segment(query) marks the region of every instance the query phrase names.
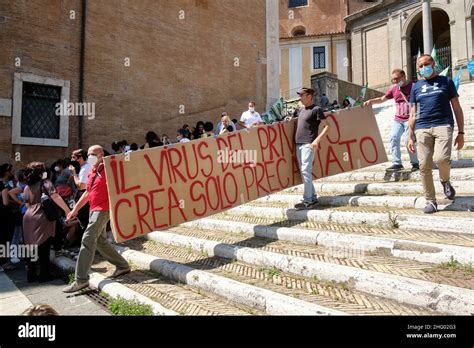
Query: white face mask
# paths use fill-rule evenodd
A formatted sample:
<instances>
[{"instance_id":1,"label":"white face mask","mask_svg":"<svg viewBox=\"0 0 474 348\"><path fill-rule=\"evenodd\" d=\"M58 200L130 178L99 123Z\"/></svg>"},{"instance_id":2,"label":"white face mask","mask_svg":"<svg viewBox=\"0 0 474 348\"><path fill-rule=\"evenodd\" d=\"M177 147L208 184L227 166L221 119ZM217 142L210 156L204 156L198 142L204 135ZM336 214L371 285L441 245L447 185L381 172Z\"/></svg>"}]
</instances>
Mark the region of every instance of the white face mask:
<instances>
[{"instance_id":1,"label":"white face mask","mask_svg":"<svg viewBox=\"0 0 474 348\"><path fill-rule=\"evenodd\" d=\"M47 178L48 175L47 172L43 172L42 176L42 180L48 179Z\"/></svg>"},{"instance_id":2,"label":"white face mask","mask_svg":"<svg viewBox=\"0 0 474 348\"><path fill-rule=\"evenodd\" d=\"M95 155L89 155L88 158L87 162L91 165L93 166L97 164L98 160L98 157Z\"/></svg>"},{"instance_id":3,"label":"white face mask","mask_svg":"<svg viewBox=\"0 0 474 348\"><path fill-rule=\"evenodd\" d=\"M254 111L255 113L255 108L253 107L249 107L249 111L253 113Z\"/></svg>"},{"instance_id":4,"label":"white face mask","mask_svg":"<svg viewBox=\"0 0 474 348\"><path fill-rule=\"evenodd\" d=\"M400 88L404 86L405 85L405 81L402 80L397 83L398 88Z\"/></svg>"},{"instance_id":5,"label":"white face mask","mask_svg":"<svg viewBox=\"0 0 474 348\"><path fill-rule=\"evenodd\" d=\"M56 172L60 172L60 167L56 166L55 165L54 169Z\"/></svg>"}]
</instances>

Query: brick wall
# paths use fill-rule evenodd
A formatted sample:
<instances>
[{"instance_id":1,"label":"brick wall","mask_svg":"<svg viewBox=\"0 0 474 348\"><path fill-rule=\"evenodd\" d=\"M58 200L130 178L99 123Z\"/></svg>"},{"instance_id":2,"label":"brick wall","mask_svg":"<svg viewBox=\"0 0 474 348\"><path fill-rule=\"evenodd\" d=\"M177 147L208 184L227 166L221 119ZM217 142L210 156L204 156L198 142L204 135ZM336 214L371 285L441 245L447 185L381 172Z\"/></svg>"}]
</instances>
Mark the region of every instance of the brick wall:
<instances>
[{"instance_id":1,"label":"brick wall","mask_svg":"<svg viewBox=\"0 0 474 348\"><path fill-rule=\"evenodd\" d=\"M280 37L283 38L292 36L293 29L299 26L304 26L306 29L306 35L315 35L333 32L340 32L345 30L345 23L343 19L347 14L347 6L344 0L308 0L308 7L288 8L288 0L280 0Z\"/></svg>"},{"instance_id":2,"label":"brick wall","mask_svg":"<svg viewBox=\"0 0 474 348\"><path fill-rule=\"evenodd\" d=\"M13 76L15 72L28 72L43 76L71 81L70 99L77 102L78 96L79 63L81 0L50 0L46 3L39 0L20 0L14 1L0 0L0 15L5 17L6 21L0 24L0 98L12 99L13 83ZM69 153L68 148L16 145L11 145L11 128L12 118L0 116L0 162L8 161L14 163L17 152L20 156L19 167L33 160L44 160L63 157ZM69 144L77 144L77 119L73 117L70 122ZM75 11L76 20L70 20L70 10ZM15 66L16 58L20 58L20 67Z\"/></svg>"},{"instance_id":3,"label":"brick wall","mask_svg":"<svg viewBox=\"0 0 474 348\"><path fill-rule=\"evenodd\" d=\"M90 144L94 142L109 144L114 140L126 139L130 142L143 143L145 134L149 129L175 138L177 129L185 123L193 125L199 120L218 122L221 111L226 109L232 117L239 118L249 99L257 99L257 111L263 111L265 96L266 66L257 63L257 56L265 56L265 2L248 0L176 1L103 1L90 2L88 17L88 40L86 48L86 99L96 103L96 119L85 121L85 143ZM126 58L130 58L130 67L123 65ZM240 66L233 66L236 58ZM184 15L184 19L179 18L180 11Z\"/></svg>"},{"instance_id":4,"label":"brick wall","mask_svg":"<svg viewBox=\"0 0 474 348\"><path fill-rule=\"evenodd\" d=\"M319 35L327 33L342 32L346 31L346 24L343 18L352 13L362 10L375 4L373 1L359 0L308 0L308 6L295 8L288 8L288 0L280 0L280 38L292 37L293 30L298 27L302 26L306 28L306 35Z\"/></svg>"},{"instance_id":5,"label":"brick wall","mask_svg":"<svg viewBox=\"0 0 474 348\"><path fill-rule=\"evenodd\" d=\"M88 0L85 58L85 85L84 98L86 102L94 102L96 117L91 119L84 118L84 147L97 143L109 148L112 141L125 139L142 144L146 131L155 130L160 136L164 133L174 138L177 129L185 123L193 125L199 120L216 122L222 110L227 110L232 118L238 118L247 107L247 100L256 99L258 111L263 111L266 98L266 67L261 60L266 54L266 18L265 1L241 0L181 0L177 1L131 0ZM46 2L38 0L0 1L0 16L5 16L8 20L0 25L0 98L12 98L13 73L28 72L71 81L71 101L77 102L79 73L81 0L50 0ZM14 153L20 151L23 165L35 159L44 161L66 156L78 144L77 117L70 117L69 148L11 145L11 117L0 117L0 161L13 160ZM14 57L22 57L21 68L14 67ZM70 10L76 10L76 20L69 20ZM125 66L126 58L130 58L130 66Z\"/></svg>"}]
</instances>

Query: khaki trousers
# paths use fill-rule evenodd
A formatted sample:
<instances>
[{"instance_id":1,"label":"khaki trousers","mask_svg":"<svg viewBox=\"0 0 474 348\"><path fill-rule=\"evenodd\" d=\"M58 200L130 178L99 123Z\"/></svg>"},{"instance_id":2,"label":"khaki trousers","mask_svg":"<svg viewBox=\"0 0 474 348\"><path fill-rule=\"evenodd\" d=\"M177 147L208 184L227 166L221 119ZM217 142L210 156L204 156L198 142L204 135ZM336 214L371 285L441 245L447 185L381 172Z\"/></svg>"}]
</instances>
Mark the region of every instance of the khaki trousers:
<instances>
[{"instance_id":1,"label":"khaki trousers","mask_svg":"<svg viewBox=\"0 0 474 348\"><path fill-rule=\"evenodd\" d=\"M437 163L439 170L439 177L441 182L449 181L450 177L451 163L451 154L453 138L453 126L438 126L433 128L415 130L415 132L417 143L417 151L420 167L420 174L426 200L436 201L435 189L432 174L433 162Z\"/></svg>"}]
</instances>

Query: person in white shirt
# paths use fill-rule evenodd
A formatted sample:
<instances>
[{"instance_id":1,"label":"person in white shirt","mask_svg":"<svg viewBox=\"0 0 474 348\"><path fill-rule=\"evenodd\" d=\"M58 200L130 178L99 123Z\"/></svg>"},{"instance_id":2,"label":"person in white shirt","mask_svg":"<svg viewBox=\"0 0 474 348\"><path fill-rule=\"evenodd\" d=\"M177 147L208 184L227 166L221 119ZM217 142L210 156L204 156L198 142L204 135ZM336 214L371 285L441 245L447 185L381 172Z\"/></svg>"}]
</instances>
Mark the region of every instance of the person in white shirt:
<instances>
[{"instance_id":1,"label":"person in white shirt","mask_svg":"<svg viewBox=\"0 0 474 348\"><path fill-rule=\"evenodd\" d=\"M71 161L77 161L80 166L80 170L78 174L77 174L74 166L70 165L69 168L73 176L76 186L79 191L82 191L86 189L88 181L88 175L92 167L87 161L87 153L84 149L79 149L72 152Z\"/></svg>"},{"instance_id":2,"label":"person in white shirt","mask_svg":"<svg viewBox=\"0 0 474 348\"><path fill-rule=\"evenodd\" d=\"M87 162L87 151L83 149L79 149L72 152L71 158L71 162L76 162L80 165L79 173L76 172L76 166L72 165L69 166L69 171L70 169L72 175L78 192L76 193L79 197L83 193L84 193L87 187L88 181L88 176L93 166ZM77 218L80 222L80 227L79 232L82 236L89 222L89 204L86 204L81 210L80 208Z\"/></svg>"},{"instance_id":3,"label":"person in white shirt","mask_svg":"<svg viewBox=\"0 0 474 348\"><path fill-rule=\"evenodd\" d=\"M181 129L180 128L177 132L177 141L181 143L189 142L191 140L185 137L186 131L187 130Z\"/></svg>"},{"instance_id":4,"label":"person in white shirt","mask_svg":"<svg viewBox=\"0 0 474 348\"><path fill-rule=\"evenodd\" d=\"M251 101L248 105L249 109L243 113L242 114L239 122L240 123L238 124L244 128L251 128L259 125L264 123L259 113L255 111L255 102Z\"/></svg>"}]
</instances>

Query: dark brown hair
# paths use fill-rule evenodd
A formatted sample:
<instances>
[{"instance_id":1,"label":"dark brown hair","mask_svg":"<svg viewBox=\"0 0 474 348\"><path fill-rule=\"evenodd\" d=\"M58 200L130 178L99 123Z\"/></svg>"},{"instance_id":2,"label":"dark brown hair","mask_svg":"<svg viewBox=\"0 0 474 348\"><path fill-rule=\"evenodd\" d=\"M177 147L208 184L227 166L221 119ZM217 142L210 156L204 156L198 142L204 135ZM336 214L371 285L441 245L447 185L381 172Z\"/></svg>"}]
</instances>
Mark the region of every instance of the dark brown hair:
<instances>
[{"instance_id":1,"label":"dark brown hair","mask_svg":"<svg viewBox=\"0 0 474 348\"><path fill-rule=\"evenodd\" d=\"M406 76L406 74L404 70L400 69L396 68L398 69L394 69L392 72L392 74L399 74L403 76Z\"/></svg>"},{"instance_id":2,"label":"dark brown hair","mask_svg":"<svg viewBox=\"0 0 474 348\"><path fill-rule=\"evenodd\" d=\"M22 313L23 315L32 316L58 316L59 314L55 309L50 306L46 304L40 304L29 308Z\"/></svg>"},{"instance_id":3,"label":"dark brown hair","mask_svg":"<svg viewBox=\"0 0 474 348\"><path fill-rule=\"evenodd\" d=\"M25 171L25 175L27 184L29 185L33 185L42 180L42 175L46 170L45 166L43 162L33 162L29 163Z\"/></svg>"},{"instance_id":4,"label":"dark brown hair","mask_svg":"<svg viewBox=\"0 0 474 348\"><path fill-rule=\"evenodd\" d=\"M78 150L74 150L72 153L73 156L80 157L85 161L87 160L87 151L83 149L76 149Z\"/></svg>"}]
</instances>

